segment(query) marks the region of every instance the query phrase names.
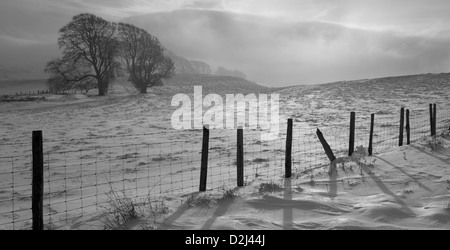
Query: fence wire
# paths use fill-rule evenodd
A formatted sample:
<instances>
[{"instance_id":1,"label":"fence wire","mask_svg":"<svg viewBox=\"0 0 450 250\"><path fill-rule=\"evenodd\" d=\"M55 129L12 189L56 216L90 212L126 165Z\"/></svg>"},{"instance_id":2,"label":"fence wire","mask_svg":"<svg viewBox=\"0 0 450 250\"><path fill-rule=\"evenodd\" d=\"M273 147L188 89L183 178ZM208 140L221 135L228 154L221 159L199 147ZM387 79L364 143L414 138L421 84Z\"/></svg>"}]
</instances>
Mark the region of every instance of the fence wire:
<instances>
[{"instance_id":1,"label":"fence wire","mask_svg":"<svg viewBox=\"0 0 450 250\"><path fill-rule=\"evenodd\" d=\"M157 141L158 135L154 133L145 134L97 137L68 140L58 140L44 139L44 216L47 229L57 228L69 224L75 219L85 216L103 212L112 191L126 193L129 197L155 202L168 197L188 194L199 191L202 142L202 131L195 130L186 135L173 135L168 139ZM8 141L0 145L1 152L12 152L12 156L0 156L0 229L30 229L32 224L31 206L32 170L31 139L29 145L22 141L17 144ZM272 138L263 136L260 130L244 130L244 185L263 182L282 182L285 172L286 122L279 124L280 134ZM208 161L207 190L218 190L237 187L237 132L233 130L211 130ZM292 164L293 177L307 176L313 170L327 167L330 163L316 134L318 128L295 121L293 131ZM399 145L399 115L379 112L375 117L373 153L377 154ZM337 157L347 157L349 148L349 124L319 127ZM410 111L411 142L415 142L430 135L430 118L428 109ZM355 147L366 153L369 143L370 115L357 115L355 135ZM448 130L450 125L450 112L446 110L437 110L437 131ZM30 155L19 155L20 150L2 150L10 147L29 148Z\"/></svg>"}]
</instances>

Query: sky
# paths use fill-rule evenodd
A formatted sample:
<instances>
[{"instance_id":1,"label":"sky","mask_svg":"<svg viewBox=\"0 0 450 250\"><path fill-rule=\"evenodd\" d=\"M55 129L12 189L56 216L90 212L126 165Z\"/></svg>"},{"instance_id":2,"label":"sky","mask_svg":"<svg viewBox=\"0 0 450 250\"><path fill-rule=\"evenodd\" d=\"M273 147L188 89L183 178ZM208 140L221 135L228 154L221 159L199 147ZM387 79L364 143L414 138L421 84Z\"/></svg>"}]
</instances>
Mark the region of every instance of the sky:
<instances>
[{"instance_id":1,"label":"sky","mask_svg":"<svg viewBox=\"0 0 450 250\"><path fill-rule=\"evenodd\" d=\"M270 86L283 86L412 74L450 72L450 1L446 0L234 0L2 0L0 4L0 74L13 71L42 73L45 62L60 55L57 44L58 30L70 21L72 16L85 12L93 13L113 22L126 21L146 29L160 39L163 45L180 55L195 60L202 60L215 67L219 65L244 71L249 79Z\"/></svg>"}]
</instances>

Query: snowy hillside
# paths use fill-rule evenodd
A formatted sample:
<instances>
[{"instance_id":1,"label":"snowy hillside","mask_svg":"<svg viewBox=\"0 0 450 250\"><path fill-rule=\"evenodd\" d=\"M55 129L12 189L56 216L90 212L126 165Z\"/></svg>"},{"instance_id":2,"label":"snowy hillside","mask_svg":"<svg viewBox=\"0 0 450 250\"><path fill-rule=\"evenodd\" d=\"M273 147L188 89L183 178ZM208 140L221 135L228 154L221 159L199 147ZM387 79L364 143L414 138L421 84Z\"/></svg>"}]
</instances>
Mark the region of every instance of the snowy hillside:
<instances>
[{"instance_id":1,"label":"snowy hillside","mask_svg":"<svg viewBox=\"0 0 450 250\"><path fill-rule=\"evenodd\" d=\"M198 130L173 130L170 117L176 108L170 105L171 98L178 93L192 93L194 85L203 85L207 93L229 94L248 93L268 93L272 90L239 78L190 75L172 79L165 86L152 88L147 95L140 95L124 79L114 82L107 97L80 94L62 95L44 95L46 101L18 103L0 103L0 187L0 200L4 202L0 210L0 228L30 228L31 131L43 129L45 158L45 223L51 229L103 229L105 208L111 188L125 191L138 202L148 198L164 207L154 227L166 229L448 229L450 220L449 208L449 133L442 133L450 127L449 106L449 74L439 74L357 81L295 87L277 91L281 97L280 123L281 133L270 141L261 141L257 131L245 131L245 188L236 188L236 130L211 130L208 182L208 193L198 193L202 132ZM412 110L413 145L397 148L399 110L402 106ZM288 117L294 117L293 179L283 179L286 131L285 122ZM328 175L329 165L315 134L316 128L320 128L328 139L337 156L345 162L337 165L338 172ZM349 111L357 111L357 132L356 145L360 153L356 158L346 158ZM372 112L376 114L375 145L375 157L366 157L368 118ZM428 103L437 103L439 138L433 140L429 138ZM129 228L138 228L143 224L154 223L155 219L143 216L122 226Z\"/></svg>"}]
</instances>

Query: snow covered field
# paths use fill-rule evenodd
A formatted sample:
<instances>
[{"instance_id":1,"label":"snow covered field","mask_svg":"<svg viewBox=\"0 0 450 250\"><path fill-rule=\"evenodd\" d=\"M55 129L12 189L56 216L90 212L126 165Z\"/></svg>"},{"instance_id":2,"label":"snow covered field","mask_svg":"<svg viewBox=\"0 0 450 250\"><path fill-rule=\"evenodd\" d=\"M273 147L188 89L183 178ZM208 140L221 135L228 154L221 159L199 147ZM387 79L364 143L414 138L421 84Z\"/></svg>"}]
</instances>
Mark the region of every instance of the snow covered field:
<instances>
[{"instance_id":1,"label":"snow covered field","mask_svg":"<svg viewBox=\"0 0 450 250\"><path fill-rule=\"evenodd\" d=\"M49 95L46 102L0 103L0 229L30 228L31 184L31 130L43 130L44 138L45 182L44 213L47 225L55 229L103 229L102 215L110 189L123 190L138 200L147 199L163 202L169 211L157 227L164 229L445 229L450 229L449 191L450 153L448 132L434 140L429 139L428 103L437 103L439 132L450 127L449 74L390 78L296 87L279 91L281 99L281 135L272 141L260 142L257 131L245 131L245 188L234 189L236 180L236 131L211 131L208 183L209 192L197 194L200 169L201 131L174 131L169 120L176 107L169 106L172 96L179 92L192 93L194 84L183 87L172 85L154 89L147 95L137 95L129 85L119 81L113 85L109 97L97 97L78 94L63 96ZM348 146L348 123L351 110L357 112L357 144L362 155L337 165L338 173L328 174L329 164L314 133L317 127L321 129L338 157L345 157ZM284 169L285 121L287 117L295 118L293 167L294 178L287 180L282 179ZM398 148L398 121L401 106L411 110L413 145ZM375 146L375 157L363 156L367 144L370 113L376 113ZM250 89L217 88L210 84L205 89L209 93L236 94ZM149 218L142 218L126 226L135 229ZM233 189L235 195L223 200L223 193ZM274 189L265 190L266 184L273 184Z\"/></svg>"}]
</instances>

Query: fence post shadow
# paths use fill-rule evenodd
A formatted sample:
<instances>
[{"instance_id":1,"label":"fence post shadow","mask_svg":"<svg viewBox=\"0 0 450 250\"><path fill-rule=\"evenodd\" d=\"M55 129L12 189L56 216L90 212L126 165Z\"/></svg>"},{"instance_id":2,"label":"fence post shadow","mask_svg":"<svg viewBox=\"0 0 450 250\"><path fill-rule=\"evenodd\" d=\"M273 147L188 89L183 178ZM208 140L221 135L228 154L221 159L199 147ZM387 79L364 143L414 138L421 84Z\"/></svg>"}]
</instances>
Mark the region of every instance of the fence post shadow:
<instances>
[{"instance_id":1,"label":"fence post shadow","mask_svg":"<svg viewBox=\"0 0 450 250\"><path fill-rule=\"evenodd\" d=\"M384 162L389 165L393 167L407 176L417 184L418 184L419 187L421 187L427 191L431 193L433 191L425 185L423 184L411 175L398 166L395 165L380 157L374 157L377 159Z\"/></svg>"},{"instance_id":2,"label":"fence post shadow","mask_svg":"<svg viewBox=\"0 0 450 250\"><path fill-rule=\"evenodd\" d=\"M336 170L329 173L329 187L328 194L332 201L333 200L337 197L337 182L338 174L336 166L332 167L329 168L334 169ZM336 163L331 163L331 165L335 164Z\"/></svg>"},{"instance_id":3,"label":"fence post shadow","mask_svg":"<svg viewBox=\"0 0 450 250\"><path fill-rule=\"evenodd\" d=\"M283 211L283 229L286 230L292 230L293 228L293 208L288 206L284 206ZM284 200L288 200L291 201L292 199L292 179L290 178L285 178L284 181L284 191L283 196Z\"/></svg>"},{"instance_id":4,"label":"fence post shadow","mask_svg":"<svg viewBox=\"0 0 450 250\"><path fill-rule=\"evenodd\" d=\"M218 218L226 214L229 210L234 200L232 199L229 200L219 201L217 205L217 209L214 212L213 216L206 221L200 230L209 230L213 227L212 226L217 219ZM237 188L233 189L233 191L240 189L239 188L238 186Z\"/></svg>"},{"instance_id":5,"label":"fence post shadow","mask_svg":"<svg viewBox=\"0 0 450 250\"><path fill-rule=\"evenodd\" d=\"M174 213L173 213L168 217L158 226L158 230L166 230L171 228L173 223L178 219L188 210L189 210L189 205L186 200ZM199 193L192 194L193 198L197 197Z\"/></svg>"},{"instance_id":6,"label":"fence post shadow","mask_svg":"<svg viewBox=\"0 0 450 250\"><path fill-rule=\"evenodd\" d=\"M414 216L415 214L402 199L392 192L383 182L380 178L370 171L368 166L364 163L360 163L361 170L362 170L371 178L384 194L388 195L395 199L396 202L402 207L404 211L408 213L409 215Z\"/></svg>"},{"instance_id":7,"label":"fence post shadow","mask_svg":"<svg viewBox=\"0 0 450 250\"><path fill-rule=\"evenodd\" d=\"M444 159L437 156L433 154L428 153L427 151L416 146L411 145L411 147L418 151L423 152L421 153L427 154L427 155L439 160L445 164L448 165L450 165L450 159Z\"/></svg>"}]
</instances>

